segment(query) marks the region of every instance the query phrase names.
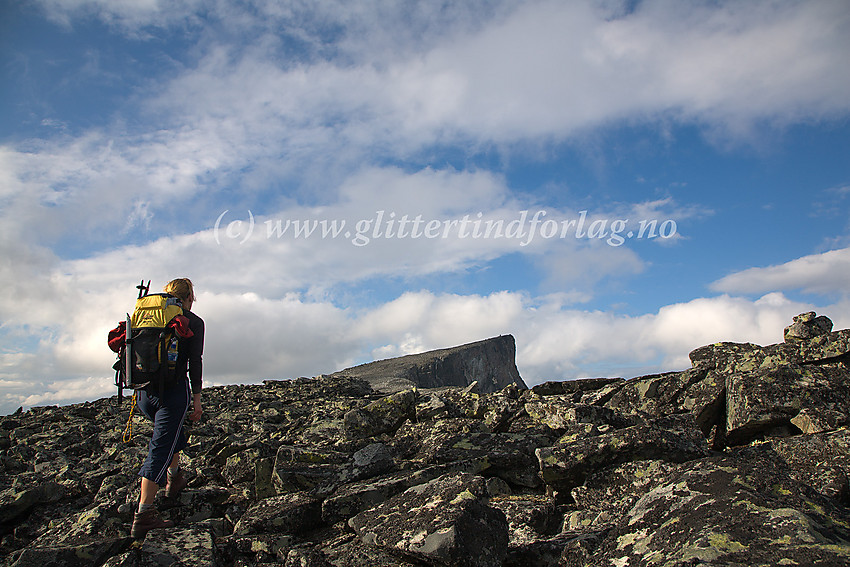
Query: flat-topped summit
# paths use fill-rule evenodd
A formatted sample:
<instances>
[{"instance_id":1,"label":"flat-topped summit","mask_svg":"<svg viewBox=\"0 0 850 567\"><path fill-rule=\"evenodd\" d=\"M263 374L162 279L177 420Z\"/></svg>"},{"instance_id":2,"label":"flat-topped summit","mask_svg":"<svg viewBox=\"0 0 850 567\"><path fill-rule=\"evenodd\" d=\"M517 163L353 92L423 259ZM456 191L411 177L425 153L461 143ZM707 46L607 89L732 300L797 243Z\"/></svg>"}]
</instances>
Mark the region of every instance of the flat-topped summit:
<instances>
[{"instance_id":1,"label":"flat-topped summit","mask_svg":"<svg viewBox=\"0 0 850 567\"><path fill-rule=\"evenodd\" d=\"M366 380L377 391L390 393L414 387L431 388L450 386L466 387L476 381L479 393L495 392L513 384L523 389L527 388L518 371L515 362L516 345L513 335L504 335L463 345L367 363L336 372L333 376L344 375Z\"/></svg>"}]
</instances>

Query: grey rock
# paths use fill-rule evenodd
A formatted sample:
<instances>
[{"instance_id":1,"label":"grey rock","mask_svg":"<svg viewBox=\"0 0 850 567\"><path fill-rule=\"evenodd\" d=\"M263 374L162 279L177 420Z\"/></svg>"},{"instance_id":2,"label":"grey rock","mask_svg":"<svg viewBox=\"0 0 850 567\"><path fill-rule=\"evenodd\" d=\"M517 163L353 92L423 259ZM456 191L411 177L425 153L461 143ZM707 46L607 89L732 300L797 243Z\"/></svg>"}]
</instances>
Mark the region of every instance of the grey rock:
<instances>
[{"instance_id":1,"label":"grey rock","mask_svg":"<svg viewBox=\"0 0 850 567\"><path fill-rule=\"evenodd\" d=\"M272 481L275 491L280 494L316 489L321 486L333 484L341 465L349 458L346 453L315 446L298 446L284 445L279 447L274 462L272 473Z\"/></svg>"},{"instance_id":2,"label":"grey rock","mask_svg":"<svg viewBox=\"0 0 850 567\"><path fill-rule=\"evenodd\" d=\"M527 544L542 539L546 539L559 533L561 526L561 514L555 501L548 495L528 494L498 496L490 499L490 506L504 513L508 523L509 533L509 546L514 547Z\"/></svg>"},{"instance_id":3,"label":"grey rock","mask_svg":"<svg viewBox=\"0 0 850 567\"><path fill-rule=\"evenodd\" d=\"M75 545L55 545L47 547L31 547L24 549L10 565L14 567L42 567L53 565L73 566L78 565L98 565L121 553L129 547L132 541L130 538L121 538L109 539L103 538L96 541L92 541Z\"/></svg>"},{"instance_id":4,"label":"grey rock","mask_svg":"<svg viewBox=\"0 0 850 567\"><path fill-rule=\"evenodd\" d=\"M348 463L345 464L341 471L337 480L338 483L347 483L370 478L384 473L390 470L394 465L393 458L389 448L384 443L372 443L354 453Z\"/></svg>"},{"instance_id":5,"label":"grey rock","mask_svg":"<svg viewBox=\"0 0 850 567\"><path fill-rule=\"evenodd\" d=\"M59 501L65 496L66 490L56 482L47 482L21 490L17 490L13 487L0 493L0 523L6 524L27 513L34 507Z\"/></svg>"},{"instance_id":6,"label":"grey rock","mask_svg":"<svg viewBox=\"0 0 850 567\"><path fill-rule=\"evenodd\" d=\"M377 400L363 407L350 410L344 416L344 429L347 436L354 438L362 438L373 437L385 433L394 433L407 419L415 419L415 390L403 390Z\"/></svg>"},{"instance_id":7,"label":"grey rock","mask_svg":"<svg viewBox=\"0 0 850 567\"><path fill-rule=\"evenodd\" d=\"M176 527L172 529L165 529L151 530L142 543L138 565L142 567L168 565L203 565L213 567L223 564L217 560L212 535L207 529L196 527Z\"/></svg>"},{"instance_id":8,"label":"grey rock","mask_svg":"<svg viewBox=\"0 0 850 567\"><path fill-rule=\"evenodd\" d=\"M414 486L426 483L438 477L448 474L466 473L476 475L487 469L489 465L485 458L454 462L443 465L427 466L413 470L394 473L367 480L349 483L340 487L324 500L322 506L322 516L326 523L333 523L347 519L365 510L372 508L390 498Z\"/></svg>"},{"instance_id":9,"label":"grey rock","mask_svg":"<svg viewBox=\"0 0 850 567\"><path fill-rule=\"evenodd\" d=\"M808 312L793 317L793 324L784 329L784 338L785 342L793 342L807 340L823 335L827 334L832 331L833 325L832 321L826 316L817 316L815 312Z\"/></svg>"},{"instance_id":10,"label":"grey rock","mask_svg":"<svg viewBox=\"0 0 850 567\"><path fill-rule=\"evenodd\" d=\"M321 500L300 492L264 499L251 506L240 519L234 528L234 534L239 535L258 533L271 533L294 534L302 533L317 527L321 524Z\"/></svg>"},{"instance_id":11,"label":"grey rock","mask_svg":"<svg viewBox=\"0 0 850 567\"><path fill-rule=\"evenodd\" d=\"M559 381L549 381L533 386L531 389L534 394L541 396L568 396L574 401L580 401L582 396L586 392L591 392L613 384L618 384L624 381L623 378L587 378L582 379Z\"/></svg>"},{"instance_id":12,"label":"grey rock","mask_svg":"<svg viewBox=\"0 0 850 567\"><path fill-rule=\"evenodd\" d=\"M759 369L751 372L737 373L727 376L726 415L726 435L730 445L747 443L753 440L773 436L786 436L793 432L792 420L804 409L810 417L813 412L829 412L836 423L845 421L849 408L847 401L850 397L850 383L846 379L846 372L842 369L820 366L788 364L774 369Z\"/></svg>"},{"instance_id":13,"label":"grey rock","mask_svg":"<svg viewBox=\"0 0 850 567\"><path fill-rule=\"evenodd\" d=\"M850 416L846 413L839 411L822 408L807 408L802 409L789 421L804 434L809 434L818 433L835 430L848 423Z\"/></svg>"},{"instance_id":14,"label":"grey rock","mask_svg":"<svg viewBox=\"0 0 850 567\"><path fill-rule=\"evenodd\" d=\"M809 565L846 565L848 528L835 522L832 516L837 510L824 500L807 496L801 486L786 477L771 461L752 457L744 461L738 456L702 459L643 495L608 534L599 549L589 557L588 563L595 565L693 565L778 565L781 557L786 564Z\"/></svg>"},{"instance_id":15,"label":"grey rock","mask_svg":"<svg viewBox=\"0 0 850 567\"><path fill-rule=\"evenodd\" d=\"M636 378L625 382L611 397L604 406L629 414L640 414L654 416L660 416L687 412L693 416L704 434L708 435L712 427L722 419L723 415L726 390L725 375L715 369L709 369L698 363L695 368L687 371L661 374Z\"/></svg>"},{"instance_id":16,"label":"grey rock","mask_svg":"<svg viewBox=\"0 0 850 567\"><path fill-rule=\"evenodd\" d=\"M399 495L351 518L348 523L364 543L421 559L435 565L484 567L501 565L507 553L508 539L508 525L503 513L486 504L486 483L483 478L462 474L453 476L444 476L411 488Z\"/></svg>"},{"instance_id":17,"label":"grey rock","mask_svg":"<svg viewBox=\"0 0 850 567\"><path fill-rule=\"evenodd\" d=\"M536 452L543 480L554 490L567 494L574 488L583 484L590 474L610 466L632 461L652 459L661 459L673 462L683 462L707 456L708 450L705 440L698 431L690 430L682 433L652 425L638 425L591 437L581 438L558 446L538 448Z\"/></svg>"}]
</instances>

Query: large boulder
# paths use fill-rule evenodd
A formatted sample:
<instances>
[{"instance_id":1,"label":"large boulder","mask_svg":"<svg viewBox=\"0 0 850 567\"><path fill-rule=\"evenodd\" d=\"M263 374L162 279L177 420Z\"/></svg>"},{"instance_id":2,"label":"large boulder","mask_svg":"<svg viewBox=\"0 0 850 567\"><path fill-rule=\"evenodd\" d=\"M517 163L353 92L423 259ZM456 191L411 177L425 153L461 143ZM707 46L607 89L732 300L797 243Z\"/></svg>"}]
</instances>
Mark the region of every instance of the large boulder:
<instances>
[{"instance_id":1,"label":"large boulder","mask_svg":"<svg viewBox=\"0 0 850 567\"><path fill-rule=\"evenodd\" d=\"M658 417L673 414L688 413L693 416L704 435L709 436L718 422L722 421L726 391L725 375L715 369L699 364L694 368L686 371L660 374L641 377L626 381L611 397L604 406L624 413L654 416Z\"/></svg>"},{"instance_id":2,"label":"large boulder","mask_svg":"<svg viewBox=\"0 0 850 567\"><path fill-rule=\"evenodd\" d=\"M490 466L485 459L472 459L441 465L427 466L413 470L397 472L368 479L349 483L339 487L322 502L322 517L328 524L347 519L365 510L372 508L390 498L412 487L424 484L437 478L449 474L479 474Z\"/></svg>"},{"instance_id":3,"label":"large boulder","mask_svg":"<svg viewBox=\"0 0 850 567\"><path fill-rule=\"evenodd\" d=\"M794 342L808 340L832 332L833 322L826 316L818 316L813 311L794 316L792 324L784 329L784 338L785 342Z\"/></svg>"},{"instance_id":4,"label":"large boulder","mask_svg":"<svg viewBox=\"0 0 850 567\"><path fill-rule=\"evenodd\" d=\"M610 466L635 461L660 459L672 462L682 462L705 457L709 452L704 438L695 427L671 428L661 427L658 423L628 427L603 434L575 439L556 446L537 448L536 453L542 477L547 486L568 496L573 488L583 484L589 475Z\"/></svg>"},{"instance_id":5,"label":"large boulder","mask_svg":"<svg viewBox=\"0 0 850 567\"><path fill-rule=\"evenodd\" d=\"M346 435L353 438L363 438L376 436L385 433L393 433L408 419L413 420L416 416L415 402L416 394L413 389L400 391L372 402L361 408L356 408L349 411L344 415L344 427Z\"/></svg>"},{"instance_id":6,"label":"large boulder","mask_svg":"<svg viewBox=\"0 0 850 567\"><path fill-rule=\"evenodd\" d=\"M234 528L234 534L239 535L258 533L272 533L295 534L302 533L316 527L321 524L321 500L304 493L299 492L260 500L246 511Z\"/></svg>"},{"instance_id":7,"label":"large boulder","mask_svg":"<svg viewBox=\"0 0 850 567\"><path fill-rule=\"evenodd\" d=\"M413 487L385 502L350 519L348 523L364 543L419 559L432 565L484 567L500 567L507 553L508 541L508 526L504 513L487 505L486 483L483 478L467 474L440 477L427 483Z\"/></svg>"},{"instance_id":8,"label":"large boulder","mask_svg":"<svg viewBox=\"0 0 850 567\"><path fill-rule=\"evenodd\" d=\"M765 567L782 564L797 565L846 565L850 552L847 544L850 530L844 521L836 521L837 515L844 515L829 500L808 493L805 487L786 476L773 460L752 455L716 457L693 462L641 496L607 534L603 543L586 564L639 566L662 565L756 565Z\"/></svg>"},{"instance_id":9,"label":"large boulder","mask_svg":"<svg viewBox=\"0 0 850 567\"><path fill-rule=\"evenodd\" d=\"M827 411L838 422L850 412L850 386L844 369L826 366L788 364L779 367L732 374L726 377L726 435L729 445L742 444L755 439L773 436L788 436L797 428L792 422L804 409L809 415Z\"/></svg>"}]
</instances>

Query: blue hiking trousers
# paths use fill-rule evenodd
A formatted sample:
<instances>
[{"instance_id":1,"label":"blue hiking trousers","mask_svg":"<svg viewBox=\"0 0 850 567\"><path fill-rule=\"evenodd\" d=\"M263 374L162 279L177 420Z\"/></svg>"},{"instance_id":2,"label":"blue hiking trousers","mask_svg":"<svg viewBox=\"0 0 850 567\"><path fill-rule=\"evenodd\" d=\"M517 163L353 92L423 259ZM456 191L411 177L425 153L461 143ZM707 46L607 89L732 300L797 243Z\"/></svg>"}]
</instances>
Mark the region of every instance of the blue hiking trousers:
<instances>
[{"instance_id":1,"label":"blue hiking trousers","mask_svg":"<svg viewBox=\"0 0 850 567\"><path fill-rule=\"evenodd\" d=\"M167 480L167 469L174 455L187 446L187 438L183 428L183 424L188 412L190 393L188 380L182 380L165 390L160 399L158 388L152 387L150 392L145 389L137 390L137 406L144 415L153 422L153 430L146 459L139 472L139 476L149 479L163 487Z\"/></svg>"}]
</instances>

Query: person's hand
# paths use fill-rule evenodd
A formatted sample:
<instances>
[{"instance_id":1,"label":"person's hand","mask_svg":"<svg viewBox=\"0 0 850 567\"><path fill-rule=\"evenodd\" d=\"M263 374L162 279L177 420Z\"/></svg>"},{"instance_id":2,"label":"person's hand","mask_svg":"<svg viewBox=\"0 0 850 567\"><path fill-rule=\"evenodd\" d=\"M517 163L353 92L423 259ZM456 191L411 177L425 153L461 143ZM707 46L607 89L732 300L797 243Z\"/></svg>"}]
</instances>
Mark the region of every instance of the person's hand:
<instances>
[{"instance_id":1,"label":"person's hand","mask_svg":"<svg viewBox=\"0 0 850 567\"><path fill-rule=\"evenodd\" d=\"M203 412L201 402L200 394L194 394L193 397L192 407L192 411L189 415L190 421L194 422L198 422L201 418Z\"/></svg>"}]
</instances>

